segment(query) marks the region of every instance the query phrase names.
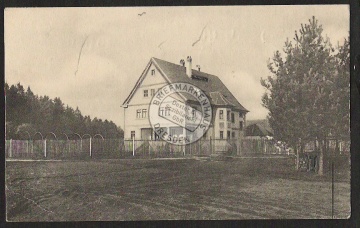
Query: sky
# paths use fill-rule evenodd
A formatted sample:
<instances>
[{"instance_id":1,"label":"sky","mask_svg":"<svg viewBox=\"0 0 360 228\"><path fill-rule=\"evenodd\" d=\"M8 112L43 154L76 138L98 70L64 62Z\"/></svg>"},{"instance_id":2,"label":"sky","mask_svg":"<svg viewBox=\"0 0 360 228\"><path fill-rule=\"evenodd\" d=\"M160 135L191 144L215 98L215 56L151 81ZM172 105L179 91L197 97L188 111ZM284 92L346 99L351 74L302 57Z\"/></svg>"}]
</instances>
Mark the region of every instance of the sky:
<instances>
[{"instance_id":1,"label":"sky","mask_svg":"<svg viewBox=\"0 0 360 228\"><path fill-rule=\"evenodd\" d=\"M34 93L42 96L46 95L51 98L60 97L63 103L74 108L78 107L83 115L111 120L119 126L123 126L123 111L121 106L145 68L151 57L155 57L178 64L181 59L192 56L193 67L200 65L203 72L217 75L244 107L250 111L247 115L248 120L266 118L268 112L261 104L261 97L265 91L259 80L268 76L267 62L277 50L281 51L287 38L293 39L295 32L314 15L324 29L323 34L328 36L332 44L342 43L349 34L349 7L345 5L299 5L297 6L214 6L192 7L120 7L98 8L5 8L5 81L10 85L20 82L26 89L28 85ZM199 42L192 44L200 38Z\"/></svg>"}]
</instances>

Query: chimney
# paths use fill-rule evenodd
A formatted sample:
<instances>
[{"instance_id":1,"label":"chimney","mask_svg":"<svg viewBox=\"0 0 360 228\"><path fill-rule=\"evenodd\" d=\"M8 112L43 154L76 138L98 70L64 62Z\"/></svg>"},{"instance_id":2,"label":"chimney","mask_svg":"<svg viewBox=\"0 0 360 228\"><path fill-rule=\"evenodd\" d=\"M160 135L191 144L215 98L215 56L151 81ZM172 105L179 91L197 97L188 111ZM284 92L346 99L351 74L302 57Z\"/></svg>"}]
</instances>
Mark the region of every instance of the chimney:
<instances>
[{"instance_id":1,"label":"chimney","mask_svg":"<svg viewBox=\"0 0 360 228\"><path fill-rule=\"evenodd\" d=\"M196 66L198 69L199 72L200 70L200 65L196 65Z\"/></svg>"},{"instance_id":2,"label":"chimney","mask_svg":"<svg viewBox=\"0 0 360 228\"><path fill-rule=\"evenodd\" d=\"M184 59L182 59L181 58L180 63L183 67L185 66L185 62Z\"/></svg>"},{"instance_id":3,"label":"chimney","mask_svg":"<svg viewBox=\"0 0 360 228\"><path fill-rule=\"evenodd\" d=\"M191 78L192 72L192 60L191 56L188 56L187 58L186 73L189 78Z\"/></svg>"}]
</instances>

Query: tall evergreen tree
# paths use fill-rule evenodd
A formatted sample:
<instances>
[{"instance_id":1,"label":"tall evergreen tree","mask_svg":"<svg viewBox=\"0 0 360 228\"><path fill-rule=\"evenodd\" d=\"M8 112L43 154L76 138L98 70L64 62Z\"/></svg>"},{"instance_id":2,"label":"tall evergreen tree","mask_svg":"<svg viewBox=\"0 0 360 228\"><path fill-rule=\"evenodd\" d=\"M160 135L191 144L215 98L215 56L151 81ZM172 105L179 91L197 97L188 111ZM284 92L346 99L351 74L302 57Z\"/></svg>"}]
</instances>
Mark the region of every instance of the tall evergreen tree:
<instances>
[{"instance_id":1,"label":"tall evergreen tree","mask_svg":"<svg viewBox=\"0 0 360 228\"><path fill-rule=\"evenodd\" d=\"M304 145L309 142L317 139L320 145L319 174L323 175L323 161L325 150L326 141L333 130L339 125L339 121L334 121L335 116L339 111L338 119L344 115L339 99L331 99L338 98L338 87L334 86L335 84L343 88L344 84L337 82L339 75L336 69L338 63L335 57L330 41L322 36L322 26L318 24L318 21L313 17L308 24L301 24L301 28L299 32L295 31L294 43L287 40L284 48L285 58L283 58L278 50L270 62L269 61L268 67L272 75L266 79L262 79L261 83L267 90L262 99L263 104L269 111L269 121L271 126L274 130L275 136L291 145L296 149L299 144L302 151Z\"/></svg>"}]
</instances>

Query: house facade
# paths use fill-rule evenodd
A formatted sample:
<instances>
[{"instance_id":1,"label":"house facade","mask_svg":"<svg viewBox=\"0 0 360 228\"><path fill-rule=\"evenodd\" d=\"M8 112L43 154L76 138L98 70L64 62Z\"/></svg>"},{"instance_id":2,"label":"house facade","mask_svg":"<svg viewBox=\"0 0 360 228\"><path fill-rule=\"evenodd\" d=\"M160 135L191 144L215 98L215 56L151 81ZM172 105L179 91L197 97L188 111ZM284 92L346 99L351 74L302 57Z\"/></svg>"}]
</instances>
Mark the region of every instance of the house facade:
<instances>
[{"instance_id":1,"label":"house facade","mask_svg":"<svg viewBox=\"0 0 360 228\"><path fill-rule=\"evenodd\" d=\"M122 105L124 109L124 135L125 139L145 140L158 140L159 138L153 129L149 120L149 109L151 100L158 90L167 85L174 83L187 83L193 85L201 90L208 98L211 104L212 112L212 118L208 129L202 137L204 139L239 139L243 137L245 133L246 117L248 110L243 107L217 76L201 72L200 69L196 70L192 69L192 60L189 56L186 61L182 61L178 64L171 63L157 58L151 58L132 90ZM194 109L200 110L200 103L190 96L175 95L173 98L190 106ZM176 124L167 124L165 127L167 132L173 135L180 135L185 134L184 128ZM159 110L166 114L167 110Z\"/></svg>"}]
</instances>

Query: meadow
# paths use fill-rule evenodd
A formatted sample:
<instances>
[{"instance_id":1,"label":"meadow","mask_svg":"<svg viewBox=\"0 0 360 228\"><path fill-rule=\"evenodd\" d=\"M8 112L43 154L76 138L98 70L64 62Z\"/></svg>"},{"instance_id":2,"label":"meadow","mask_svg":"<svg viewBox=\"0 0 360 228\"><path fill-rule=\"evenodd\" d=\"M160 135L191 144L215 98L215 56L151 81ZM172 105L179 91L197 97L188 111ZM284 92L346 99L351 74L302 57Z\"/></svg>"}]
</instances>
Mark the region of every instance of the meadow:
<instances>
[{"instance_id":1,"label":"meadow","mask_svg":"<svg viewBox=\"0 0 360 228\"><path fill-rule=\"evenodd\" d=\"M332 183L331 172L326 172L323 177L311 172L300 172L295 170L293 156L283 158L235 158L221 161L204 158L200 159L132 159L77 161L6 161L6 204L8 221L98 221L147 220L225 220L258 219L331 218L347 218L350 214L350 170L336 169L334 173L334 197L332 201Z\"/></svg>"}]
</instances>

